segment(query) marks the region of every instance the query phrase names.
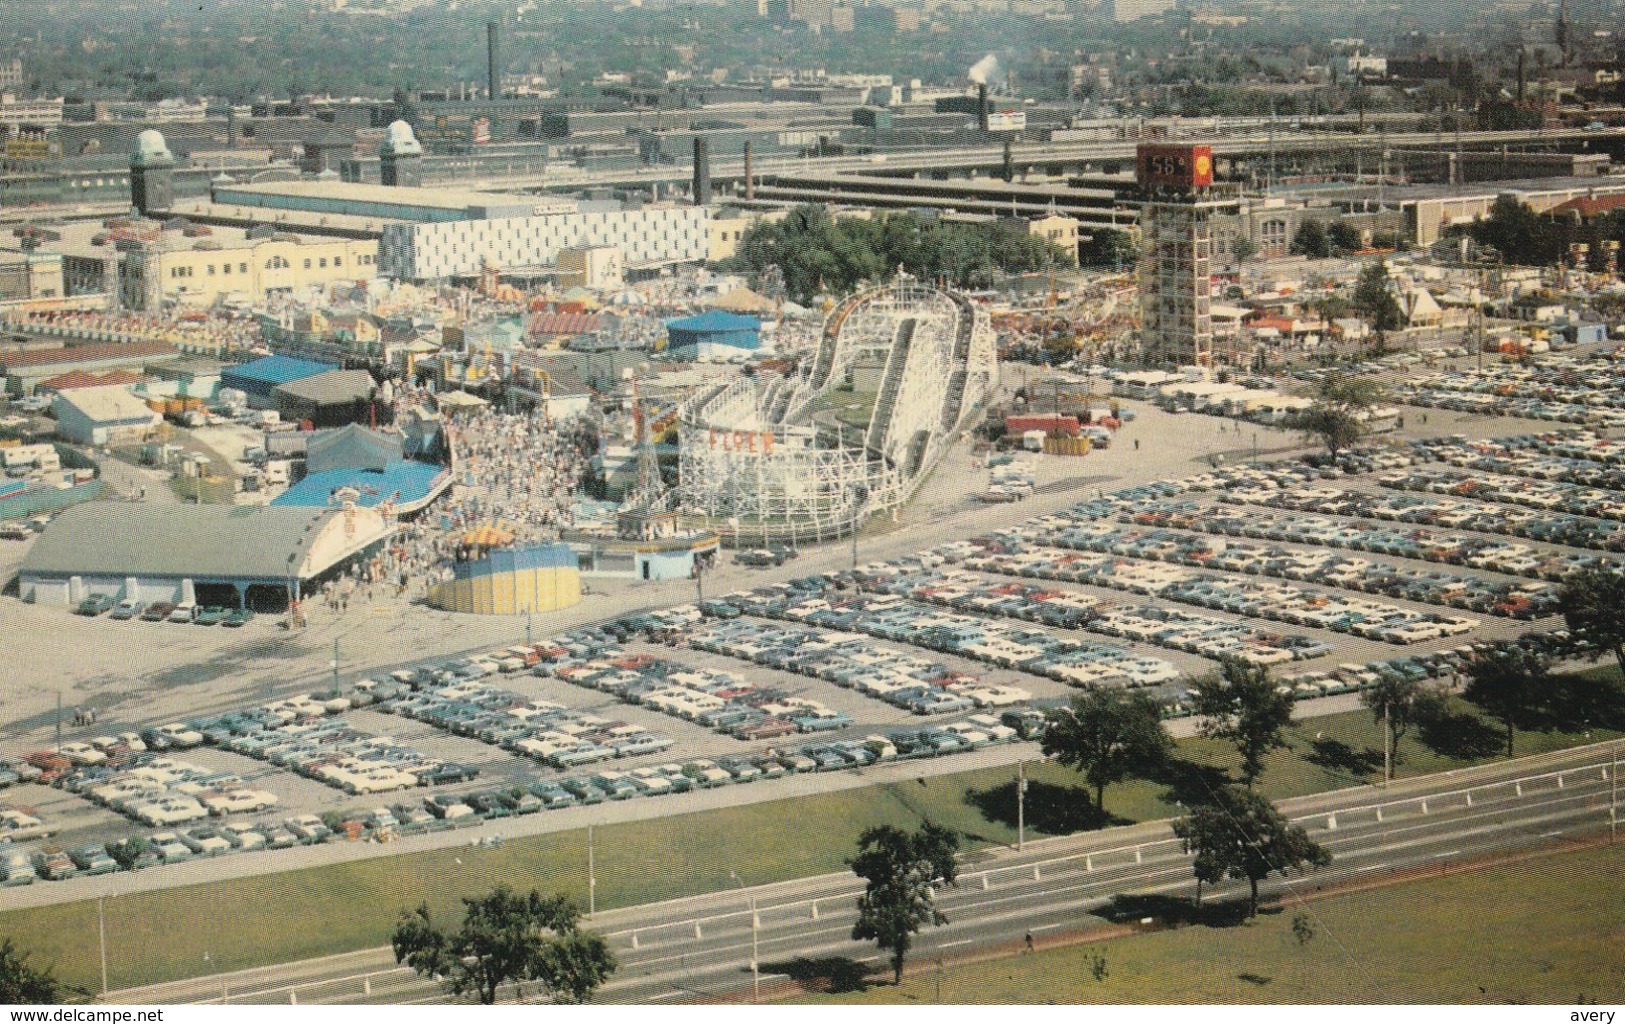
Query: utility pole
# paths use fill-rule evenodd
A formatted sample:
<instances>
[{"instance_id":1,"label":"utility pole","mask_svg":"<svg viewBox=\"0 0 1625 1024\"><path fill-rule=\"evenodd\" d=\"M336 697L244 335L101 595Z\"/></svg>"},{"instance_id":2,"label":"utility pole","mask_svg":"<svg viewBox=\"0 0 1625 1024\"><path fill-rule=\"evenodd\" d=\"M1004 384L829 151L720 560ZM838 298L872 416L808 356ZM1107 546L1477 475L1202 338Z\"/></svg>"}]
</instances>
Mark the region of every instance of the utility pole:
<instances>
[{"instance_id":1,"label":"utility pole","mask_svg":"<svg viewBox=\"0 0 1625 1024\"><path fill-rule=\"evenodd\" d=\"M1616 842L1618 818L1617 810L1618 798L1618 786L1617 781L1619 765L1619 741L1616 740L1612 748L1612 759L1610 773L1610 806L1609 810L1610 828L1610 846Z\"/></svg>"},{"instance_id":2,"label":"utility pole","mask_svg":"<svg viewBox=\"0 0 1625 1024\"><path fill-rule=\"evenodd\" d=\"M331 664L332 670L332 677L334 691L338 689L339 685L339 638L335 636L333 656Z\"/></svg>"},{"instance_id":3,"label":"utility pole","mask_svg":"<svg viewBox=\"0 0 1625 1024\"><path fill-rule=\"evenodd\" d=\"M56 739L56 752L60 753L62 745L62 696L60 688L56 695L56 721L55 725Z\"/></svg>"},{"instance_id":4,"label":"utility pole","mask_svg":"<svg viewBox=\"0 0 1625 1024\"><path fill-rule=\"evenodd\" d=\"M594 832L593 826L589 824L587 830L588 834L589 872L589 917L594 916L596 907L595 892L596 888L595 865Z\"/></svg>"}]
</instances>

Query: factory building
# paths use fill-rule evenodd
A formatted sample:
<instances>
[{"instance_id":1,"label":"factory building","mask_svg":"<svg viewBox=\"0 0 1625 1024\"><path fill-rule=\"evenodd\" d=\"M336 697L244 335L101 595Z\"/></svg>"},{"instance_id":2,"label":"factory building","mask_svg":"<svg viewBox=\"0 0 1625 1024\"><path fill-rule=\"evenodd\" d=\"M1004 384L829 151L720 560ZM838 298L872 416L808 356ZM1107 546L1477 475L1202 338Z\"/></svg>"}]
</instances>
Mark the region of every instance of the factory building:
<instances>
[{"instance_id":1,"label":"factory building","mask_svg":"<svg viewBox=\"0 0 1625 1024\"><path fill-rule=\"evenodd\" d=\"M57 421L57 434L67 440L81 444L97 446L138 444L148 439L161 421L160 415L122 386L109 386L70 388L58 391L52 403L52 413Z\"/></svg>"},{"instance_id":2,"label":"factory building","mask_svg":"<svg viewBox=\"0 0 1625 1024\"><path fill-rule=\"evenodd\" d=\"M623 251L627 270L645 270L672 264L704 261L709 252L709 212L702 207L684 206L567 213L444 223L391 223L384 227L379 249L379 272L399 280L427 280L478 276L487 264L506 272L555 267L562 250L616 246Z\"/></svg>"}]
</instances>

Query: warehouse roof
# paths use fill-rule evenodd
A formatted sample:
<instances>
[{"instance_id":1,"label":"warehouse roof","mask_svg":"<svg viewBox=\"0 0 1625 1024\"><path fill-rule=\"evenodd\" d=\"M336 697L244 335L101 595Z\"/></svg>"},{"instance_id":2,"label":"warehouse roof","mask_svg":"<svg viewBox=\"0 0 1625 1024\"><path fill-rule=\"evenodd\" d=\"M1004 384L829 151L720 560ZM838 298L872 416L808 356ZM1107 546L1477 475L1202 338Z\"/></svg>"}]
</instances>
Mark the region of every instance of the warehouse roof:
<instances>
[{"instance_id":1,"label":"warehouse roof","mask_svg":"<svg viewBox=\"0 0 1625 1024\"><path fill-rule=\"evenodd\" d=\"M301 565L329 519L339 513L329 509L207 505L168 506L125 502L91 502L68 509L57 515L24 558L20 570L22 574L258 578L287 578L290 562Z\"/></svg>"},{"instance_id":2,"label":"warehouse roof","mask_svg":"<svg viewBox=\"0 0 1625 1024\"><path fill-rule=\"evenodd\" d=\"M55 402L72 407L91 422L153 422L159 418L157 413L125 388L115 385L72 389L57 395Z\"/></svg>"},{"instance_id":3,"label":"warehouse roof","mask_svg":"<svg viewBox=\"0 0 1625 1024\"><path fill-rule=\"evenodd\" d=\"M179 354L174 346L166 342L154 341L132 341L134 342L80 345L58 348L26 350L14 353L0 353L0 366L9 371L22 368L60 365L67 366L84 363L126 359L132 362L149 357Z\"/></svg>"},{"instance_id":4,"label":"warehouse roof","mask_svg":"<svg viewBox=\"0 0 1625 1024\"><path fill-rule=\"evenodd\" d=\"M233 380L252 381L265 384L278 385L328 372L338 368L332 364L281 356L268 356L247 363L225 368L222 372L222 378L228 381Z\"/></svg>"},{"instance_id":5,"label":"warehouse roof","mask_svg":"<svg viewBox=\"0 0 1625 1024\"><path fill-rule=\"evenodd\" d=\"M278 386L275 391L279 395L319 405L342 404L370 397L377 386L369 371L358 369L345 370L335 370L295 380Z\"/></svg>"}]
</instances>

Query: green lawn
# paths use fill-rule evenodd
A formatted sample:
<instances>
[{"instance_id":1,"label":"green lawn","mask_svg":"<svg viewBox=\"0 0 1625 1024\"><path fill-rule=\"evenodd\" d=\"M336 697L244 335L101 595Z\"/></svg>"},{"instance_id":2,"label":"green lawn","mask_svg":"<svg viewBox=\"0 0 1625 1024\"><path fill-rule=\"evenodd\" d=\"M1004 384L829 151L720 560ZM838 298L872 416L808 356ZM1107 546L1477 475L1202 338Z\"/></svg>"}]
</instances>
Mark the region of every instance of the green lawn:
<instances>
[{"instance_id":1,"label":"green lawn","mask_svg":"<svg viewBox=\"0 0 1625 1024\"><path fill-rule=\"evenodd\" d=\"M798 996L799 1002L922 1003L943 1003L1223 1003L1400 1003L1574 1003L1581 999L1617 1004L1625 995L1625 924L1619 908L1625 897L1625 846L1543 856L1516 864L1311 901L1299 907L1264 913L1250 923L1228 927L1193 926L1017 955L935 970L928 965L895 989L885 978L867 989L834 995ZM1291 924L1298 911L1306 914L1314 935L1301 943ZM1097 980L1092 967L1096 956L1105 960L1105 976Z\"/></svg>"},{"instance_id":2,"label":"green lawn","mask_svg":"<svg viewBox=\"0 0 1625 1024\"><path fill-rule=\"evenodd\" d=\"M584 829L510 841L497 848L455 848L112 898L106 902L110 986L119 988L384 944L400 909L426 899L437 912L452 913L460 896L484 893L496 882L566 892L586 905L587 843ZM862 829L880 823L912 823L927 817L962 831L969 847L1015 841L1014 771L999 768L596 828L598 906L624 906L720 889L732 885L730 870L751 884L841 870ZM1259 785L1272 798L1323 791L1375 780L1380 774L1381 735L1366 712L1359 712L1317 718L1290 729L1290 746L1272 755ZM89 901L0 914L0 930L75 985L98 985L96 903ZM1092 825L1073 772L1035 758L1026 813L1029 836L1063 833ZM1169 783L1136 781L1107 790L1106 809L1118 823L1177 815L1180 806L1168 802ZM1182 768L1174 776L1188 798L1214 783L1215 767L1235 763L1234 751L1213 741L1190 739L1178 743ZM1499 754L1499 746L1475 757L1444 758L1407 736L1401 747L1403 775L1464 766ZM1583 743L1584 735L1556 732L1519 734L1519 754ZM1598 730L1594 741L1618 735Z\"/></svg>"}]
</instances>

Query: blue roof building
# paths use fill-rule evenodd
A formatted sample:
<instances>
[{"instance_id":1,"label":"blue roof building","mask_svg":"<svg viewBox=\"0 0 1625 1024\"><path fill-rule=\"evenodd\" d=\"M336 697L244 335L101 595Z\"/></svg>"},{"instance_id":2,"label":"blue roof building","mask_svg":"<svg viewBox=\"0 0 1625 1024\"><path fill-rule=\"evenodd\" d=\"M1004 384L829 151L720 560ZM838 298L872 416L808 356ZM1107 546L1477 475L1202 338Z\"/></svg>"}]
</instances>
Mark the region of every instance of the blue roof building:
<instances>
[{"instance_id":1,"label":"blue roof building","mask_svg":"<svg viewBox=\"0 0 1625 1024\"><path fill-rule=\"evenodd\" d=\"M332 364L281 356L269 356L222 370L220 380L222 387L233 388L263 399L272 399L274 390L279 386L340 369Z\"/></svg>"},{"instance_id":2,"label":"blue roof building","mask_svg":"<svg viewBox=\"0 0 1625 1024\"><path fill-rule=\"evenodd\" d=\"M382 469L360 467L328 469L310 474L269 503L275 507L324 507L332 503L336 492L347 488L356 491L356 507L374 507L392 499L397 515L410 516L424 508L450 486L453 477L447 467L430 463L401 460L388 462Z\"/></svg>"},{"instance_id":3,"label":"blue roof building","mask_svg":"<svg viewBox=\"0 0 1625 1024\"><path fill-rule=\"evenodd\" d=\"M727 358L757 351L761 348L760 328L762 322L756 318L714 310L695 316L667 321L668 340L667 349L671 354L684 358Z\"/></svg>"}]
</instances>

